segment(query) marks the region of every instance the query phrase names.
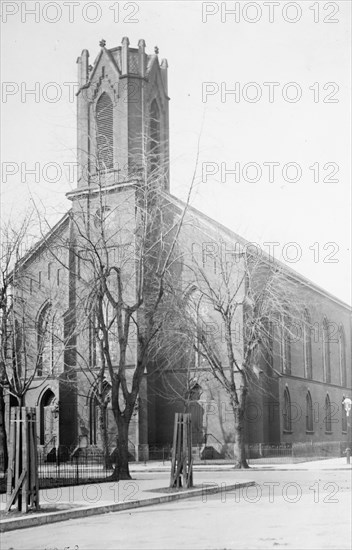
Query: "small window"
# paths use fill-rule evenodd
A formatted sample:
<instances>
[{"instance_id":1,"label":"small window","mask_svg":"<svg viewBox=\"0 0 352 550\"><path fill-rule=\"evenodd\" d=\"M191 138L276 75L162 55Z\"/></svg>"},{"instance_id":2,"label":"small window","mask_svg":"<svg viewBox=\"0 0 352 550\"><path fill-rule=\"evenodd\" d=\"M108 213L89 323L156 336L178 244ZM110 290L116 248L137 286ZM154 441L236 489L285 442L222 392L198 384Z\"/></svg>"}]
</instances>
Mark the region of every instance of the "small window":
<instances>
[{"instance_id":1,"label":"small window","mask_svg":"<svg viewBox=\"0 0 352 550\"><path fill-rule=\"evenodd\" d=\"M49 261L47 268L47 275L49 281L51 278L51 267L52 265Z\"/></svg>"},{"instance_id":2,"label":"small window","mask_svg":"<svg viewBox=\"0 0 352 550\"><path fill-rule=\"evenodd\" d=\"M160 112L157 101L154 99L151 104L150 111L150 168L152 174L156 175L159 170L160 160Z\"/></svg>"},{"instance_id":3,"label":"small window","mask_svg":"<svg viewBox=\"0 0 352 550\"><path fill-rule=\"evenodd\" d=\"M42 273L43 272L39 271L38 276L38 281L39 289L41 289L42 281Z\"/></svg>"},{"instance_id":4,"label":"small window","mask_svg":"<svg viewBox=\"0 0 352 550\"><path fill-rule=\"evenodd\" d=\"M33 292L33 281L30 277L29 284L29 291L31 295Z\"/></svg>"},{"instance_id":5,"label":"small window","mask_svg":"<svg viewBox=\"0 0 352 550\"><path fill-rule=\"evenodd\" d=\"M332 429L332 419L331 414L332 416L331 404L330 400L329 395L327 395L325 401L325 420L324 418L325 424L325 430L327 433L331 433Z\"/></svg>"},{"instance_id":6,"label":"small window","mask_svg":"<svg viewBox=\"0 0 352 550\"><path fill-rule=\"evenodd\" d=\"M62 270L58 269L57 270L57 283L58 287L60 283L60 271Z\"/></svg>"}]
</instances>

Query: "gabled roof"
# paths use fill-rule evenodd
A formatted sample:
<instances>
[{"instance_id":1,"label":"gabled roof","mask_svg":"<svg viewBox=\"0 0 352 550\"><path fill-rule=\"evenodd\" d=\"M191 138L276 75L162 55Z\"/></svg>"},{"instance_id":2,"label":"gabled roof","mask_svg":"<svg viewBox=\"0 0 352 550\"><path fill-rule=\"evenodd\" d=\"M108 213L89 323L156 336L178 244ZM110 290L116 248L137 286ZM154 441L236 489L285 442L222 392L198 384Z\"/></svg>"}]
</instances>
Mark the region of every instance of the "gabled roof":
<instances>
[{"instance_id":1,"label":"gabled roof","mask_svg":"<svg viewBox=\"0 0 352 550\"><path fill-rule=\"evenodd\" d=\"M106 57L108 61L114 69L117 74L119 75L121 74L121 70L117 62L112 54L109 49L103 47L99 53L96 59L95 58L93 69L89 75L87 84L84 86L89 86L92 81L100 62L101 58L104 56Z\"/></svg>"},{"instance_id":2,"label":"gabled roof","mask_svg":"<svg viewBox=\"0 0 352 550\"><path fill-rule=\"evenodd\" d=\"M29 251L20 259L18 263L18 267L24 267L26 263L32 259L36 254L42 252L43 248L47 246L48 242L55 237L58 233L64 229L69 226L70 216L73 209L70 209L40 240L31 247Z\"/></svg>"},{"instance_id":3,"label":"gabled roof","mask_svg":"<svg viewBox=\"0 0 352 550\"><path fill-rule=\"evenodd\" d=\"M322 295L338 304L340 306L351 311L352 309L350 305L338 298L288 266L276 259L274 259L275 262L288 277ZM206 215L192 206L188 205L187 207L187 211L197 218L203 223L223 234L224 237L236 242L245 247L247 245L252 243L231 230L225 226ZM186 203L171 194L164 192L165 198L172 204L182 210L186 207ZM268 253L261 249L262 256L268 261L273 262L273 258Z\"/></svg>"}]
</instances>

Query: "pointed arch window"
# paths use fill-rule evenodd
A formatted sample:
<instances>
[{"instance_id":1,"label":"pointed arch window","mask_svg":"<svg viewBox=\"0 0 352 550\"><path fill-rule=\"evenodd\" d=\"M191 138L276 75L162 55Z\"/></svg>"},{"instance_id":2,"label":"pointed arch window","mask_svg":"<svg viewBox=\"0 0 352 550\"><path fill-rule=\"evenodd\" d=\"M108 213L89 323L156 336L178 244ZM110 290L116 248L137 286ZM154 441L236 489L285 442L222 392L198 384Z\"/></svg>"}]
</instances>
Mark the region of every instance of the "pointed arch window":
<instances>
[{"instance_id":1,"label":"pointed arch window","mask_svg":"<svg viewBox=\"0 0 352 550\"><path fill-rule=\"evenodd\" d=\"M99 398L97 393L98 391L96 387L92 392L90 399L89 408L89 438L90 444L95 445L100 444L102 436L101 431L101 414L105 414L103 421L108 430L108 409L107 405L110 400L110 396L111 386L106 380L103 382L102 393L99 400ZM105 410L100 406L100 401L105 401L106 405Z\"/></svg>"},{"instance_id":2,"label":"pointed arch window","mask_svg":"<svg viewBox=\"0 0 352 550\"><path fill-rule=\"evenodd\" d=\"M97 139L97 164L99 170L108 170L113 168L113 153L114 149L113 128L113 104L108 94L104 92L102 93L97 102L96 111Z\"/></svg>"},{"instance_id":3,"label":"pointed arch window","mask_svg":"<svg viewBox=\"0 0 352 550\"><path fill-rule=\"evenodd\" d=\"M339 350L339 355L340 375L340 379L342 387L347 385L346 358L346 346L344 329L342 325L340 325L339 330L338 336Z\"/></svg>"},{"instance_id":4,"label":"pointed arch window","mask_svg":"<svg viewBox=\"0 0 352 550\"><path fill-rule=\"evenodd\" d=\"M330 353L329 330L329 324L326 318L324 318L323 323L322 331L323 335L323 357L324 377L326 383L331 383L331 376Z\"/></svg>"},{"instance_id":5,"label":"pointed arch window","mask_svg":"<svg viewBox=\"0 0 352 550\"><path fill-rule=\"evenodd\" d=\"M286 388L284 392L283 414L283 425L284 431L288 432L292 432L292 418L291 401L290 394L288 388Z\"/></svg>"},{"instance_id":6,"label":"pointed arch window","mask_svg":"<svg viewBox=\"0 0 352 550\"><path fill-rule=\"evenodd\" d=\"M151 103L150 112L150 143L149 147L150 161L150 167L152 175L156 175L160 165L160 110L157 102L155 98Z\"/></svg>"},{"instance_id":7,"label":"pointed arch window","mask_svg":"<svg viewBox=\"0 0 352 550\"><path fill-rule=\"evenodd\" d=\"M281 336L281 367L282 373L286 374L291 375L291 342L290 335L289 318L287 313L280 314Z\"/></svg>"},{"instance_id":8,"label":"pointed arch window","mask_svg":"<svg viewBox=\"0 0 352 550\"><path fill-rule=\"evenodd\" d=\"M50 389L46 390L41 399L39 408L40 412L40 444L45 445L49 441L53 439L53 427L53 407L55 400L55 395ZM55 446L55 442L53 442L53 446Z\"/></svg>"},{"instance_id":9,"label":"pointed arch window","mask_svg":"<svg viewBox=\"0 0 352 550\"><path fill-rule=\"evenodd\" d=\"M63 357L63 327L59 317L56 317L53 313L51 304L49 301L42 309L38 317L37 326L37 372L37 376L50 375L54 374L54 367L58 366L59 359Z\"/></svg>"},{"instance_id":10,"label":"pointed arch window","mask_svg":"<svg viewBox=\"0 0 352 550\"><path fill-rule=\"evenodd\" d=\"M343 433L347 433L347 416L346 411L344 405L341 405L341 421L342 431Z\"/></svg>"},{"instance_id":11,"label":"pointed arch window","mask_svg":"<svg viewBox=\"0 0 352 550\"><path fill-rule=\"evenodd\" d=\"M304 358L305 377L308 379L312 379L312 349L311 326L311 322L308 310L304 310L303 334Z\"/></svg>"},{"instance_id":12,"label":"pointed arch window","mask_svg":"<svg viewBox=\"0 0 352 550\"><path fill-rule=\"evenodd\" d=\"M324 421L325 425L325 431L329 434L332 430L332 419L331 415L332 415L331 403L329 395L327 393L325 400L325 417Z\"/></svg>"},{"instance_id":13,"label":"pointed arch window","mask_svg":"<svg viewBox=\"0 0 352 550\"><path fill-rule=\"evenodd\" d=\"M47 303L42 309L39 315L37 325L37 375L42 376L43 374L48 372L49 367L51 364L51 343L52 345L51 336L51 327L52 323L51 314L51 304Z\"/></svg>"},{"instance_id":14,"label":"pointed arch window","mask_svg":"<svg viewBox=\"0 0 352 550\"><path fill-rule=\"evenodd\" d=\"M313 405L311 395L309 391L308 390L306 397L306 431L309 432L313 432Z\"/></svg>"}]
</instances>

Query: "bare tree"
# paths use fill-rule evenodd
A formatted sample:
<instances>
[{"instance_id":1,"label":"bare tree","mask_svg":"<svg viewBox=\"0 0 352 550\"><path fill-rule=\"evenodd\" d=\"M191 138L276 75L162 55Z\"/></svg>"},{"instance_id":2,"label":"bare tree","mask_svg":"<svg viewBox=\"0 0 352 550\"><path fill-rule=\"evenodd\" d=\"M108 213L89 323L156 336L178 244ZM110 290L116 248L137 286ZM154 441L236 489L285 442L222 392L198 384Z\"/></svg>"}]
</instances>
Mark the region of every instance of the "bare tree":
<instances>
[{"instance_id":1,"label":"bare tree","mask_svg":"<svg viewBox=\"0 0 352 550\"><path fill-rule=\"evenodd\" d=\"M21 261L28 244L28 237L32 219L28 214L17 229L8 223L1 228L1 255L0 318L1 323L0 330L1 349L0 354L0 434L1 446L4 451L5 463L5 469L7 465L7 443L5 423L5 395L14 398L18 406L24 406L28 391L43 384L50 373L43 373L43 359L45 355L47 342L58 338L52 318L48 313L42 321L40 335L31 304L28 299L28 291L30 280L28 273L21 268ZM35 380L38 374L42 375L40 379Z\"/></svg>"},{"instance_id":2,"label":"bare tree","mask_svg":"<svg viewBox=\"0 0 352 550\"><path fill-rule=\"evenodd\" d=\"M184 294L170 292L168 299L173 305L173 314L164 327L160 345L166 348L171 361L177 357L177 350L183 349L185 354L193 352L194 367L191 371L191 379L196 381L201 367L209 372L227 396L233 417L234 468L247 468L245 445L245 415L247 395L252 391L266 391L265 377L269 378L274 374L272 359L274 340L278 336L282 344L280 348L281 360L288 362L291 338L297 337L297 323L302 324L302 309L299 303L297 288L283 267L259 253L248 252L242 248L231 255L218 253L211 260L211 266L205 266L192 252L193 260L188 263ZM263 375L259 383L259 373Z\"/></svg>"},{"instance_id":3,"label":"bare tree","mask_svg":"<svg viewBox=\"0 0 352 550\"><path fill-rule=\"evenodd\" d=\"M193 175L187 200L181 213L176 216L164 192L167 169L160 160L160 142L142 136L142 155L134 155L128 168L129 176L129 187L112 195L108 186L111 181L111 167L105 165L107 144L103 143L94 155L90 156L92 192L88 199L77 200L70 214L72 231L69 246L74 258L75 270L70 266L70 275L75 277L74 289L75 299L75 333L78 339L76 350L78 367L85 373L88 383L94 392L100 411L100 421L105 458L108 464L109 445L107 439L106 410L110 397L112 410L117 430L117 459L113 476L117 479L130 479L128 464L129 425L138 405L141 383L149 365L157 353L157 335L166 315L167 307L164 298L165 289L177 268L177 243L194 182L196 170ZM111 389L111 393L106 392L106 383Z\"/></svg>"}]
</instances>

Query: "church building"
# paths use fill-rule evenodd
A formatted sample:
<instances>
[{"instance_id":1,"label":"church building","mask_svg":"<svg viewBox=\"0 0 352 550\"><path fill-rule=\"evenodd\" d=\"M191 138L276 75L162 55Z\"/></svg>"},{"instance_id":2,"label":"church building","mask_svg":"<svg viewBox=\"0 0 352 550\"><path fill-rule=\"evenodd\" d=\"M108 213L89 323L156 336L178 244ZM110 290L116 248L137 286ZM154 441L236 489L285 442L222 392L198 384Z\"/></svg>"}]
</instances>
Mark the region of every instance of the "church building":
<instances>
[{"instance_id":1,"label":"church building","mask_svg":"<svg viewBox=\"0 0 352 550\"><path fill-rule=\"evenodd\" d=\"M79 86L77 96L77 149L78 177L76 188L66 194L71 206L62 218L20 261L25 299L30 302L35 322L33 326L33 346L42 346L36 376L26 398L26 406L37 407L39 443L45 456L54 448L68 449L68 453L79 446L102 447L102 436L94 382L95 368L101 366L94 335L88 323L81 332L73 329L84 316L77 313L90 291L85 271L90 262L85 258L86 242L103 232L105 239L102 254L115 254L115 262L127 262L129 253L136 245L134 238L138 221L138 188L145 164L158 175L168 213L163 222L172 225L184 212L185 204L170 193L169 158L169 116L168 65L166 59L160 60L157 47L152 54L147 52L144 40L139 40L137 47L131 47L128 38L124 37L120 46L108 48L104 40L100 41L100 50L93 64L86 49L77 60ZM342 404L343 397L351 394L351 310L349 306L289 268L284 267L304 306L307 329L287 349L284 343L274 345L270 373L266 364L258 366L258 388L261 383L261 372L266 376L267 392L253 391L248 396L245 437L248 445L275 445L317 442L343 442L347 440L347 420ZM166 378L147 368L140 386L140 393L129 431L130 453L137 459L153 457L153 449L172 445L174 413L183 411L182 378L175 373ZM193 422L193 445L199 449L212 448L215 456L230 456L233 436L227 396L206 367L202 368L199 357L190 360L199 362L188 367L197 378L190 406ZM185 255L199 252L202 268L216 277L216 266L210 253L209 243L225 243L228 248L246 247L246 240L192 207L188 205L177 245ZM116 431L108 403L107 418L109 445L113 451ZM239 334L238 354L243 353L243 311L239 308L237 323ZM175 268L180 285L187 286L187 275L181 261ZM137 356L132 339L125 359L132 369ZM131 296L135 291L135 273L129 280ZM109 376L104 385L109 394ZM117 358L117 350L111 350L111 356ZM11 397L7 405L15 405Z\"/></svg>"}]
</instances>

